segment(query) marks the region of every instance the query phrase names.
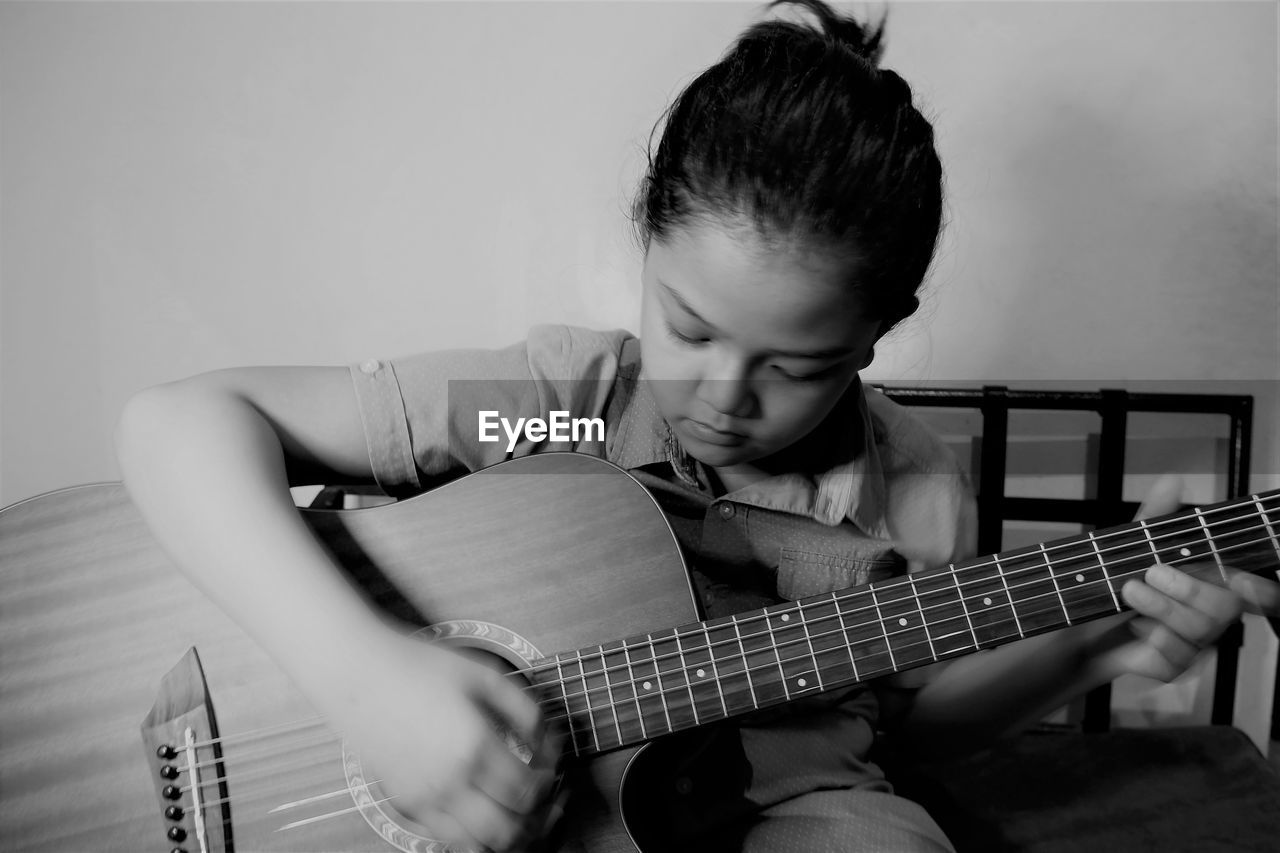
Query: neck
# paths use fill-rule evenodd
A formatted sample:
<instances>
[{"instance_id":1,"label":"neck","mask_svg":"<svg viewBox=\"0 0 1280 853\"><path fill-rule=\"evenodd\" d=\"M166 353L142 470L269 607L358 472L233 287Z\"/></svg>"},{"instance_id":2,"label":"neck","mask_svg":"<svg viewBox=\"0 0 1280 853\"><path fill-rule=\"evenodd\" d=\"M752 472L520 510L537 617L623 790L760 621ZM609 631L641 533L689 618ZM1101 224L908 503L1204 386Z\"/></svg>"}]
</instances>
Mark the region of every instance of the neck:
<instances>
[{"instance_id":1,"label":"neck","mask_svg":"<svg viewBox=\"0 0 1280 853\"><path fill-rule=\"evenodd\" d=\"M1124 609L1119 588L1157 561L1172 565L1207 564L1226 582L1226 558L1237 568L1272 568L1280 562L1280 490L1256 496L960 563L942 568L557 655L533 664L531 677L550 718L566 718L575 754L601 752L819 693L1117 613Z\"/></svg>"}]
</instances>

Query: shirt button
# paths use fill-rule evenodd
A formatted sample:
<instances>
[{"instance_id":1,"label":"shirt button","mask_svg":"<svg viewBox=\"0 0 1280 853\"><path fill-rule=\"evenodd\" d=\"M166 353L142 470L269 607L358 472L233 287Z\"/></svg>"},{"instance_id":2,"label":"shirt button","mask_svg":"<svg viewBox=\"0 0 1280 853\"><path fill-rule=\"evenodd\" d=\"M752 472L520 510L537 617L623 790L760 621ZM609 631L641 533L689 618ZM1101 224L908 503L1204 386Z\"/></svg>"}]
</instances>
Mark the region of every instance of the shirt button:
<instances>
[{"instance_id":1,"label":"shirt button","mask_svg":"<svg viewBox=\"0 0 1280 853\"><path fill-rule=\"evenodd\" d=\"M721 503L719 506L719 513L722 519L727 520L732 519L734 516L736 511L734 505L730 503Z\"/></svg>"},{"instance_id":2,"label":"shirt button","mask_svg":"<svg viewBox=\"0 0 1280 853\"><path fill-rule=\"evenodd\" d=\"M381 363L375 359L370 359L361 364L360 370L367 375L371 375L377 372L381 368Z\"/></svg>"},{"instance_id":3,"label":"shirt button","mask_svg":"<svg viewBox=\"0 0 1280 853\"><path fill-rule=\"evenodd\" d=\"M693 782L687 777L680 777L675 782L675 789L679 794L686 795L690 793L693 789Z\"/></svg>"}]
</instances>

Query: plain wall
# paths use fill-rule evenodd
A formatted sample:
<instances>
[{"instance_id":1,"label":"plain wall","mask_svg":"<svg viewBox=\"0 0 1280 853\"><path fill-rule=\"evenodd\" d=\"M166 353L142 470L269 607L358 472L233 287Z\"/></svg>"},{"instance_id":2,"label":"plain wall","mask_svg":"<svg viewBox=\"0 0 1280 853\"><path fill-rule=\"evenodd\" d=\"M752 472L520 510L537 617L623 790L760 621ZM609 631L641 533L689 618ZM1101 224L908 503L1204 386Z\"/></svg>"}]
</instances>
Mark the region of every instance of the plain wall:
<instances>
[{"instance_id":1,"label":"plain wall","mask_svg":"<svg viewBox=\"0 0 1280 853\"><path fill-rule=\"evenodd\" d=\"M626 213L641 169L649 130L678 89L721 53L763 6L732 3L0 3L0 504L69 484L118 478L109 434L126 397L147 385L218 367L257 363L336 363L446 346L504 344L543 320L636 329L640 258ZM909 80L936 128L949 191L947 228L920 313L883 342L866 376L883 381L1049 384L1256 394L1255 488L1280 487L1277 246L1277 12L1273 2L920 3L891 6L885 64ZM1243 704L1257 738L1270 700L1268 679Z\"/></svg>"}]
</instances>

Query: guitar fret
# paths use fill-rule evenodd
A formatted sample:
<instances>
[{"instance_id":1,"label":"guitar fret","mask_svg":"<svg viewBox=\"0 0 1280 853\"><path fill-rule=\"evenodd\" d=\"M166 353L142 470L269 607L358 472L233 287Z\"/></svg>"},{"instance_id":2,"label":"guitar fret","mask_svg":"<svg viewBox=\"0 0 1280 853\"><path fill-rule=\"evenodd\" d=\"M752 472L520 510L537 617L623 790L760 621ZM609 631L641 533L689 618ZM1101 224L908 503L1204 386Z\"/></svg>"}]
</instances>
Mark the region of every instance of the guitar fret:
<instances>
[{"instance_id":1,"label":"guitar fret","mask_svg":"<svg viewBox=\"0 0 1280 853\"><path fill-rule=\"evenodd\" d=\"M996 561L988 559L952 568L950 572L957 587L961 592L961 598L978 648L988 648L1021 635L1007 583Z\"/></svg>"},{"instance_id":2,"label":"guitar fret","mask_svg":"<svg viewBox=\"0 0 1280 853\"><path fill-rule=\"evenodd\" d=\"M937 659L932 650L931 642L912 591L913 589L908 578L873 584L872 589L892 647L893 659L896 668L903 669Z\"/></svg>"},{"instance_id":3,"label":"guitar fret","mask_svg":"<svg viewBox=\"0 0 1280 853\"><path fill-rule=\"evenodd\" d=\"M805 605L806 628L817 628L807 634L821 689L829 689L836 686L853 683L859 680L853 664L852 650L845 633L835 594L831 593Z\"/></svg>"},{"instance_id":4,"label":"guitar fret","mask_svg":"<svg viewBox=\"0 0 1280 853\"><path fill-rule=\"evenodd\" d=\"M643 741L649 738L644 720L644 712L641 706L639 694L637 687L639 683L636 677L631 657L630 643L623 642L622 647L625 658L632 698L636 708L638 722L640 729L640 736Z\"/></svg>"},{"instance_id":5,"label":"guitar fret","mask_svg":"<svg viewBox=\"0 0 1280 853\"><path fill-rule=\"evenodd\" d=\"M665 708L673 730L681 730L698 724L697 712L694 706L692 689L687 676L687 669L679 645L678 634L674 629L668 629L655 636L651 634L658 676L659 685Z\"/></svg>"},{"instance_id":6,"label":"guitar fret","mask_svg":"<svg viewBox=\"0 0 1280 853\"><path fill-rule=\"evenodd\" d=\"M646 680L640 684L646 698L650 699L651 705L655 701L659 704L666 733L675 731L662 682L658 661L658 654L652 634L646 634L645 649L650 656L645 662L652 671L652 680Z\"/></svg>"},{"instance_id":7,"label":"guitar fret","mask_svg":"<svg viewBox=\"0 0 1280 853\"><path fill-rule=\"evenodd\" d=\"M1010 609L1013 614L1015 623L1020 637L1025 637L1026 635L1022 627L1015 603L999 558L1000 557L992 555L992 560L996 566L1001 582L1004 587L1007 601L1009 602Z\"/></svg>"},{"instance_id":8,"label":"guitar fret","mask_svg":"<svg viewBox=\"0 0 1280 853\"><path fill-rule=\"evenodd\" d=\"M1107 570L1105 561L1099 548L1095 536L1091 530L1087 535L1095 553L1101 570L1103 574L1115 608L1118 612L1123 609L1116 595L1111 577Z\"/></svg>"},{"instance_id":9,"label":"guitar fret","mask_svg":"<svg viewBox=\"0 0 1280 853\"><path fill-rule=\"evenodd\" d=\"M584 699L593 742L596 749L602 749L602 742L597 728L594 710L591 699L591 688L587 676L588 674L580 650L576 650L575 653L584 688Z\"/></svg>"},{"instance_id":10,"label":"guitar fret","mask_svg":"<svg viewBox=\"0 0 1280 853\"><path fill-rule=\"evenodd\" d=\"M810 658L814 661L814 673L817 680L819 693L825 689L823 682L821 668L818 664L817 654L814 648L812 639L803 605L798 608L798 613L809 651Z\"/></svg>"},{"instance_id":11,"label":"guitar fret","mask_svg":"<svg viewBox=\"0 0 1280 853\"><path fill-rule=\"evenodd\" d=\"M1252 502L1258 507L1258 512L1262 521L1277 557L1280 557L1280 541L1270 521L1268 513L1259 499L1258 495L1251 495Z\"/></svg>"},{"instance_id":12,"label":"guitar fret","mask_svg":"<svg viewBox=\"0 0 1280 853\"><path fill-rule=\"evenodd\" d=\"M577 730L575 726L576 716L570 700L570 693L562 659L558 655L556 659L556 666L561 689L561 697L565 705L566 717L566 726L569 732L571 745L576 755L582 755L582 749L578 743Z\"/></svg>"},{"instance_id":13,"label":"guitar fret","mask_svg":"<svg viewBox=\"0 0 1280 853\"><path fill-rule=\"evenodd\" d=\"M849 630L840 607L840 600L838 594L834 592L831 595L834 609L840 628L840 634L845 640L844 646L847 652L851 669L855 682L860 682L864 679L859 673L854 652L854 644L849 636Z\"/></svg>"},{"instance_id":14,"label":"guitar fret","mask_svg":"<svg viewBox=\"0 0 1280 853\"><path fill-rule=\"evenodd\" d=\"M727 701L724 693L722 676L719 669L719 665L714 652L715 645L711 638L710 628L704 625L703 629L712 675L711 680L716 690L723 716L728 717L730 713Z\"/></svg>"},{"instance_id":15,"label":"guitar fret","mask_svg":"<svg viewBox=\"0 0 1280 853\"><path fill-rule=\"evenodd\" d=\"M920 598L919 591L911 574L907 574L907 580L911 585L918 615L919 614L931 655L935 661L938 660L938 655L929 630L929 623L925 616Z\"/></svg>"},{"instance_id":16,"label":"guitar fret","mask_svg":"<svg viewBox=\"0 0 1280 853\"><path fill-rule=\"evenodd\" d=\"M873 605L878 615L878 621L883 635L891 666L894 671L898 670L897 662L893 654L892 646L884 619L883 613L880 608L876 593L875 584L869 586L869 591L872 597Z\"/></svg>"},{"instance_id":17,"label":"guitar fret","mask_svg":"<svg viewBox=\"0 0 1280 853\"><path fill-rule=\"evenodd\" d=\"M848 642L852 650L857 650L862 667L855 667L860 679L864 681L877 675L896 671L887 635L875 604L873 588L869 586L850 594L844 594L837 599L837 605ZM846 619L846 614L853 617L852 625ZM855 606L847 610L845 605L851 603Z\"/></svg>"},{"instance_id":18,"label":"guitar fret","mask_svg":"<svg viewBox=\"0 0 1280 853\"><path fill-rule=\"evenodd\" d=\"M1007 573L1011 595L1011 605L1017 609L1017 617L1021 627L1032 634L1061 627L1065 624L1066 610L1053 575L1052 568L1041 546L1037 545L1005 553L1003 566Z\"/></svg>"},{"instance_id":19,"label":"guitar fret","mask_svg":"<svg viewBox=\"0 0 1280 853\"><path fill-rule=\"evenodd\" d=\"M1139 519L1138 523L1141 529L1144 534L1153 556L1157 562L1163 562L1155 542L1150 532L1145 520Z\"/></svg>"},{"instance_id":20,"label":"guitar fret","mask_svg":"<svg viewBox=\"0 0 1280 853\"><path fill-rule=\"evenodd\" d=\"M683 678L690 702L690 707L693 718L693 726L701 725L698 713L697 702L690 676L689 666L684 654L679 629L674 632L675 645L680 662L679 669Z\"/></svg>"},{"instance_id":21,"label":"guitar fret","mask_svg":"<svg viewBox=\"0 0 1280 853\"><path fill-rule=\"evenodd\" d=\"M950 657L972 650L976 647L976 642L959 587L955 580L953 572L944 569L911 574L906 578L914 590L917 602L917 609L925 629L928 645L934 660Z\"/></svg>"},{"instance_id":22,"label":"guitar fret","mask_svg":"<svg viewBox=\"0 0 1280 853\"><path fill-rule=\"evenodd\" d=\"M1049 563L1054 571L1054 582L1070 624L1091 619L1103 613L1116 612L1120 609L1105 569L1102 553L1093 535L1090 531L1082 536L1062 541L1053 548L1058 557ZM1109 535L1108 550L1111 554L1132 546L1128 544L1117 545L1112 540L1123 537L1120 532ZM1042 552L1047 553L1042 545Z\"/></svg>"},{"instance_id":23,"label":"guitar fret","mask_svg":"<svg viewBox=\"0 0 1280 853\"><path fill-rule=\"evenodd\" d=\"M599 647L601 651L602 674L605 682L605 693L608 700L608 704L619 746L628 741L623 732L617 702L610 675L610 668L607 653L603 645Z\"/></svg>"},{"instance_id":24,"label":"guitar fret","mask_svg":"<svg viewBox=\"0 0 1280 853\"><path fill-rule=\"evenodd\" d=\"M976 649L980 647L980 644L963 592L960 587L956 570L954 564L949 564L946 570L955 588L963 610L970 634L973 640L973 647Z\"/></svg>"},{"instance_id":25,"label":"guitar fret","mask_svg":"<svg viewBox=\"0 0 1280 853\"><path fill-rule=\"evenodd\" d=\"M745 670L746 663L736 638L735 630L731 617L723 617L703 623L708 645L708 650L713 668L715 684L723 715L727 717L753 709L755 705L750 693L750 681Z\"/></svg>"},{"instance_id":26,"label":"guitar fret","mask_svg":"<svg viewBox=\"0 0 1280 853\"><path fill-rule=\"evenodd\" d=\"M601 751L616 748L624 742L620 724L618 720L608 677L607 664L602 646L598 646L595 651L583 657L581 649L578 653L587 686L587 698L588 711L594 721L599 720L598 729L592 728L596 735L596 748ZM595 702L593 697L597 698L603 693L604 702L602 707Z\"/></svg>"},{"instance_id":27,"label":"guitar fret","mask_svg":"<svg viewBox=\"0 0 1280 853\"><path fill-rule=\"evenodd\" d=\"M701 724L705 720L719 717L725 714L726 710L713 667L713 660L709 646L709 638L703 625L686 625L684 630L677 632L677 642L680 649L686 680L693 703L695 719Z\"/></svg>"},{"instance_id":28,"label":"guitar fret","mask_svg":"<svg viewBox=\"0 0 1280 853\"><path fill-rule=\"evenodd\" d=\"M1212 532L1205 520L1203 514L1199 508L1194 508L1195 517L1203 529L1206 541L1218 568L1224 582L1229 580L1225 565L1223 563L1212 536Z\"/></svg>"},{"instance_id":29,"label":"guitar fret","mask_svg":"<svg viewBox=\"0 0 1280 853\"><path fill-rule=\"evenodd\" d=\"M1072 624L1071 617L1067 610L1066 603L1063 597L1061 588L1055 575L1054 568L1043 543L1039 543L1038 547L1046 566L1064 616L1068 625Z\"/></svg>"},{"instance_id":30,"label":"guitar fret","mask_svg":"<svg viewBox=\"0 0 1280 853\"><path fill-rule=\"evenodd\" d=\"M735 634L740 651L749 692L753 708L759 709L760 705L755 692L753 680L751 675L748 655L743 641L739 624L736 615L731 615L730 620L734 628Z\"/></svg>"},{"instance_id":31,"label":"guitar fret","mask_svg":"<svg viewBox=\"0 0 1280 853\"><path fill-rule=\"evenodd\" d=\"M777 669L779 674L780 682L786 700L791 700L791 692L787 685L788 677L783 665L782 659L779 653L779 644L772 623L771 615L767 607L763 615L764 622L770 637L770 641Z\"/></svg>"},{"instance_id":32,"label":"guitar fret","mask_svg":"<svg viewBox=\"0 0 1280 853\"><path fill-rule=\"evenodd\" d=\"M745 649L746 671L753 686L753 696L760 706L769 706L789 697L785 684L785 679L769 620L768 611L764 610L744 623L739 621L739 629L745 624L748 629L747 633L738 632ZM765 630L757 629L762 621Z\"/></svg>"}]
</instances>

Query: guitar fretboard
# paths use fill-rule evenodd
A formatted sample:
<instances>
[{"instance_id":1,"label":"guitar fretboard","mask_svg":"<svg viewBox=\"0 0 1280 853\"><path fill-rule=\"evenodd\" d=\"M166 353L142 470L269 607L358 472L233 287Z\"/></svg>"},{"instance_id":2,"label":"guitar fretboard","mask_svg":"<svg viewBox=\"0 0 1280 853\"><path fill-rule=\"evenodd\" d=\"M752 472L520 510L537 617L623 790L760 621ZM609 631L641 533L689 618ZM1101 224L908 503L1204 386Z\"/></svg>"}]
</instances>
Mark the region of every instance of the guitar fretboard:
<instances>
[{"instance_id":1,"label":"guitar fretboard","mask_svg":"<svg viewBox=\"0 0 1280 853\"><path fill-rule=\"evenodd\" d=\"M1280 494L1279 490L946 566L937 569L555 655L532 665L531 679L549 719L563 721L573 753L587 756L842 687L1124 611L1120 588L1156 561L1174 565L1208 563L1225 582L1229 567L1250 570L1280 565Z\"/></svg>"}]
</instances>

